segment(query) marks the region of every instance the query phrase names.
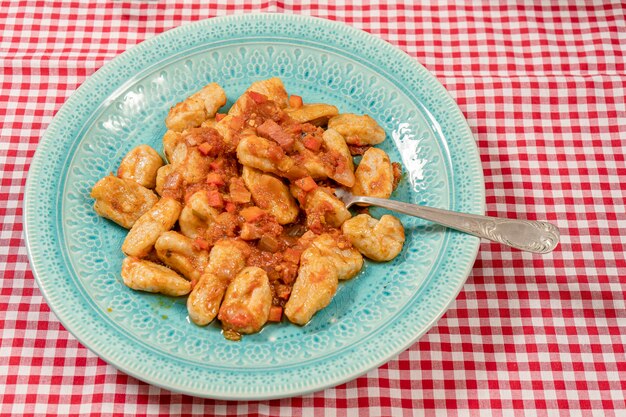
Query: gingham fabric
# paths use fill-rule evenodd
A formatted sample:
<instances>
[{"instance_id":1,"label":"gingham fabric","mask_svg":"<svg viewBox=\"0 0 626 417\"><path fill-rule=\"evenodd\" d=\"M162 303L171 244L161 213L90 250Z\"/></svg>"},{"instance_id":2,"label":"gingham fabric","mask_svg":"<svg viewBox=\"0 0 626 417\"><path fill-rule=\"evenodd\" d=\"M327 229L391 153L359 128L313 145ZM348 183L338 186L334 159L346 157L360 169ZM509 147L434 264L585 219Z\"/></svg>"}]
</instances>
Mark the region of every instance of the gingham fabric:
<instances>
[{"instance_id":1,"label":"gingham fabric","mask_svg":"<svg viewBox=\"0 0 626 417\"><path fill-rule=\"evenodd\" d=\"M615 3L543 2L516 4L444 3L416 5L384 2L348 3L326 0L300 4L274 0L257 0L235 4L195 2L2 2L0 9L0 216L2 223L0 234L0 415L5 416L32 415L144 415L373 416L410 415L461 416L626 416L626 262L625 258L626 138L626 4ZM556 223L563 233L560 248L548 255L531 255L484 241L470 277L448 312L420 341L380 368L343 385L302 397L261 402L229 402L199 399L156 388L112 368L76 341L62 326L46 304L34 280L23 241L22 194L29 165L40 138L56 111L84 80L113 57L145 39L186 22L222 15L254 11L300 13L341 21L381 37L407 52L434 73L458 102L475 135L484 168L488 215L543 219Z\"/></svg>"}]
</instances>

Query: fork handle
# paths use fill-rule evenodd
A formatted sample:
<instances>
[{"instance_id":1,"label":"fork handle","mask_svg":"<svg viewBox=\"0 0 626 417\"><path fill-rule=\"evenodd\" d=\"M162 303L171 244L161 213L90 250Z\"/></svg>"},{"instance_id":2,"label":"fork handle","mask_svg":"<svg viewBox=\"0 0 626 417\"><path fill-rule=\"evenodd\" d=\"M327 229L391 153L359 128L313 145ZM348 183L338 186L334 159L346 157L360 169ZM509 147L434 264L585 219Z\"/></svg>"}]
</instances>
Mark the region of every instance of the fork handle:
<instances>
[{"instance_id":1,"label":"fork handle","mask_svg":"<svg viewBox=\"0 0 626 417\"><path fill-rule=\"evenodd\" d=\"M559 244L560 230L554 225L548 222L501 218L462 213L386 199L362 196L353 196L353 203L361 203L378 206L440 224L478 237L487 239L507 245L521 250L536 253L549 253Z\"/></svg>"}]
</instances>

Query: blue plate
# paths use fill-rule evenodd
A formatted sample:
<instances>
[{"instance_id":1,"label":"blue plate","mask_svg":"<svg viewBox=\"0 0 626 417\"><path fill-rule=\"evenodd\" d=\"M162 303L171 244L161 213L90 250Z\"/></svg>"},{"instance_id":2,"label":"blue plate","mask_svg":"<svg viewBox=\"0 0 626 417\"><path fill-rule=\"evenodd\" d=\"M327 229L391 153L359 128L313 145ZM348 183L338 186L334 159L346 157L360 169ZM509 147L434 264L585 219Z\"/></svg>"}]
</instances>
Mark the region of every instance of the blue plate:
<instances>
[{"instance_id":1,"label":"blue plate","mask_svg":"<svg viewBox=\"0 0 626 417\"><path fill-rule=\"evenodd\" d=\"M123 285L120 275L122 256L120 248L127 231L94 214L89 193L96 180L116 170L123 156L132 148L144 142L160 150L168 108L209 82L218 82L227 91L230 105L252 81L281 76L289 92L303 96L305 102L326 102L338 106L341 112L368 113L389 133L382 147L408 171L393 198L476 214L483 214L484 186L480 161L472 135L457 105L431 74L406 54L378 38L339 23L301 16L265 14L215 18L180 27L148 40L120 55L91 76L61 108L40 142L29 173L25 201L26 237L30 260L41 291L60 321L78 340L110 364L146 382L191 395L227 399L265 399L298 395L346 382L382 364L411 345L433 325L457 295L471 269L478 249L479 239L401 215L408 236L402 253L390 263L367 263L360 275L341 285L332 303L303 328L287 323L269 325L260 333L246 337L239 343L224 340L217 325L200 328L188 322L184 300L133 291Z\"/></svg>"}]
</instances>

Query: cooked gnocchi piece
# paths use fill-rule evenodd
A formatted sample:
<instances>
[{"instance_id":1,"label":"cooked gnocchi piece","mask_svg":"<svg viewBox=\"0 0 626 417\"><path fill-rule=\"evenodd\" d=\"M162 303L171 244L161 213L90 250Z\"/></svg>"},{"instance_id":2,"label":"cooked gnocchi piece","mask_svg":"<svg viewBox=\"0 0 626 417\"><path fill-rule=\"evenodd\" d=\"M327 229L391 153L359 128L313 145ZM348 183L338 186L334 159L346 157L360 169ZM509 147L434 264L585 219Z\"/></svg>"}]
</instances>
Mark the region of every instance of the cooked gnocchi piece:
<instances>
[{"instance_id":1,"label":"cooked gnocchi piece","mask_svg":"<svg viewBox=\"0 0 626 417\"><path fill-rule=\"evenodd\" d=\"M170 174L174 172L175 168L172 164L167 164L158 169L155 182L155 190L158 195L163 196L164 188L167 179Z\"/></svg>"},{"instance_id":2,"label":"cooked gnocchi piece","mask_svg":"<svg viewBox=\"0 0 626 417\"><path fill-rule=\"evenodd\" d=\"M297 218L299 214L299 209L287 186L279 179L270 174L265 173L247 166L243 166L242 177L246 186L251 193L254 201L257 206L275 217L278 224L286 224L294 222Z\"/></svg>"},{"instance_id":3,"label":"cooked gnocchi piece","mask_svg":"<svg viewBox=\"0 0 626 417\"><path fill-rule=\"evenodd\" d=\"M142 260L132 257L126 257L122 263L121 275L125 285L132 289L155 293L160 293L171 296L180 296L188 294L191 290L191 284L186 280L175 272L168 268L146 260Z\"/></svg>"},{"instance_id":4,"label":"cooked gnocchi piece","mask_svg":"<svg viewBox=\"0 0 626 417\"><path fill-rule=\"evenodd\" d=\"M209 272L205 272L193 288L187 300L187 308L190 320L197 325L202 326L207 325L214 320L217 315L229 282L229 280Z\"/></svg>"},{"instance_id":5,"label":"cooked gnocchi piece","mask_svg":"<svg viewBox=\"0 0 626 417\"><path fill-rule=\"evenodd\" d=\"M285 314L288 319L295 324L304 325L309 322L315 313L328 305L336 292L338 284L338 274L337 269L333 266L332 261L325 257L319 249L315 247L310 247L302 253L298 274L291 293L290 297L285 306Z\"/></svg>"},{"instance_id":6,"label":"cooked gnocchi piece","mask_svg":"<svg viewBox=\"0 0 626 417\"><path fill-rule=\"evenodd\" d=\"M168 162L172 163L172 155L174 151L179 144L183 142L183 137L182 133L177 131L171 130L167 130L162 139L163 145L163 150L166 158Z\"/></svg>"},{"instance_id":7,"label":"cooked gnocchi piece","mask_svg":"<svg viewBox=\"0 0 626 417\"><path fill-rule=\"evenodd\" d=\"M287 109L287 114L295 121L299 123L310 123L314 125L319 126L327 124L331 118L337 116L339 113L337 107L331 105L319 103L312 104L305 104L298 108L291 108Z\"/></svg>"},{"instance_id":8,"label":"cooked gnocchi piece","mask_svg":"<svg viewBox=\"0 0 626 417\"><path fill-rule=\"evenodd\" d=\"M118 169L117 176L123 179L130 179L135 181L144 187L151 189L155 188L156 184L157 171L163 166L163 161L158 153L152 148L147 145L140 145L129 152L123 159Z\"/></svg>"},{"instance_id":9,"label":"cooked gnocchi piece","mask_svg":"<svg viewBox=\"0 0 626 417\"><path fill-rule=\"evenodd\" d=\"M236 144L236 142L239 132L244 125L244 119L241 117L228 114L220 120L215 123L212 127L221 135L225 143Z\"/></svg>"},{"instance_id":10,"label":"cooked gnocchi piece","mask_svg":"<svg viewBox=\"0 0 626 417\"><path fill-rule=\"evenodd\" d=\"M221 306L219 310L218 318L221 322L224 330L233 330L239 333L246 334L258 332L268 320L271 306L272 306L272 293L267 274L263 269L256 267L246 267L238 274L228 286Z\"/></svg>"},{"instance_id":11,"label":"cooked gnocchi piece","mask_svg":"<svg viewBox=\"0 0 626 417\"><path fill-rule=\"evenodd\" d=\"M219 214L218 210L209 205L208 194L204 191L199 191L191 195L181 212L178 221L181 233L189 238L194 239L202 236L211 223L214 222Z\"/></svg>"},{"instance_id":12,"label":"cooked gnocchi piece","mask_svg":"<svg viewBox=\"0 0 626 417\"><path fill-rule=\"evenodd\" d=\"M287 106L288 94L281 79L277 77L274 77L269 79L253 82L247 90L249 92L255 92L263 95L278 105L279 107L284 108Z\"/></svg>"},{"instance_id":13,"label":"cooked gnocchi piece","mask_svg":"<svg viewBox=\"0 0 626 417\"><path fill-rule=\"evenodd\" d=\"M171 229L178 219L181 209L181 204L177 201L171 198L164 197L160 200L150 209L137 220L129 232L122 246L122 250L126 255L140 258L146 256L150 251L159 237L162 233Z\"/></svg>"},{"instance_id":14,"label":"cooked gnocchi piece","mask_svg":"<svg viewBox=\"0 0 626 417\"><path fill-rule=\"evenodd\" d=\"M353 159L349 149L343 136L333 129L329 128L324 132L323 137L324 143L329 151L333 151L335 156L335 165L333 170L328 175L330 178L347 187L352 187L355 183L355 177Z\"/></svg>"},{"instance_id":15,"label":"cooked gnocchi piece","mask_svg":"<svg viewBox=\"0 0 626 417\"><path fill-rule=\"evenodd\" d=\"M192 291L187 303L187 307L190 319L196 324L202 326L211 322L217 316L223 297L228 285L245 266L250 249L244 242L223 239L217 242L211 250L209 261L204 273Z\"/></svg>"},{"instance_id":16,"label":"cooked gnocchi piece","mask_svg":"<svg viewBox=\"0 0 626 417\"><path fill-rule=\"evenodd\" d=\"M351 218L351 214L346 208L343 202L329 192L320 187L319 187L308 193L307 198L306 197L305 209L308 215L315 213L321 214L327 224L333 227L339 227L347 220Z\"/></svg>"},{"instance_id":17,"label":"cooked gnocchi piece","mask_svg":"<svg viewBox=\"0 0 626 417\"><path fill-rule=\"evenodd\" d=\"M218 122L215 117L214 117L207 119L202 123L200 127L205 128L215 128Z\"/></svg>"},{"instance_id":18,"label":"cooked gnocchi piece","mask_svg":"<svg viewBox=\"0 0 626 417\"><path fill-rule=\"evenodd\" d=\"M250 249L248 245L242 241L236 240L224 239L215 243L210 253L210 259L206 270L230 281L233 279L239 271L245 267L247 259L249 255Z\"/></svg>"},{"instance_id":19,"label":"cooked gnocchi piece","mask_svg":"<svg viewBox=\"0 0 626 417\"><path fill-rule=\"evenodd\" d=\"M392 164L386 152L377 148L370 148L365 153L355 172L355 182L351 192L355 195L359 195L382 198L389 198L393 190L394 177Z\"/></svg>"},{"instance_id":20,"label":"cooked gnocchi piece","mask_svg":"<svg viewBox=\"0 0 626 417\"><path fill-rule=\"evenodd\" d=\"M227 101L226 95L223 89L216 83L210 83L201 90L180 103L171 108L165 122L167 128L176 131L181 132L189 128L200 126L206 119L214 117L217 112Z\"/></svg>"},{"instance_id":21,"label":"cooked gnocchi piece","mask_svg":"<svg viewBox=\"0 0 626 417\"><path fill-rule=\"evenodd\" d=\"M363 258L360 252L351 245L349 241L345 241L342 237L324 233L315 238L312 242L310 246L317 248L322 256L330 260L337 271L339 280L346 280L351 278L358 274L363 265Z\"/></svg>"},{"instance_id":22,"label":"cooked gnocchi piece","mask_svg":"<svg viewBox=\"0 0 626 417\"><path fill-rule=\"evenodd\" d=\"M278 144L270 140L253 135L247 135L242 137L237 147L237 158L242 165L257 169L264 172L271 173L288 178L294 176L298 177L298 171L304 175L306 172L302 168L298 168L294 160L285 154Z\"/></svg>"},{"instance_id":23,"label":"cooked gnocchi piece","mask_svg":"<svg viewBox=\"0 0 626 417\"><path fill-rule=\"evenodd\" d=\"M235 102L229 111L227 115L239 117L251 114L258 103L257 102L269 100L275 103L278 107L283 108L287 106L288 95L282 82L279 78L271 78L271 79L254 82Z\"/></svg>"},{"instance_id":24,"label":"cooked gnocchi piece","mask_svg":"<svg viewBox=\"0 0 626 417\"><path fill-rule=\"evenodd\" d=\"M198 147L188 145L184 143L179 143L172 154L172 163L175 167L176 171L181 174L183 180L188 184L193 184L204 180L210 171L210 165L212 161L204 156Z\"/></svg>"},{"instance_id":25,"label":"cooked gnocchi piece","mask_svg":"<svg viewBox=\"0 0 626 417\"><path fill-rule=\"evenodd\" d=\"M206 250L197 249L191 239L175 231L169 231L161 234L154 245L157 255L162 262L171 268L177 271L190 281L196 281L198 280L208 264L209 258L209 254Z\"/></svg>"},{"instance_id":26,"label":"cooked gnocchi piece","mask_svg":"<svg viewBox=\"0 0 626 417\"><path fill-rule=\"evenodd\" d=\"M184 194L184 179L180 172L177 171L175 166L171 164L165 166L157 172L157 185L155 189L161 197L167 197L182 201ZM170 168L167 170L164 168Z\"/></svg>"},{"instance_id":27,"label":"cooked gnocchi piece","mask_svg":"<svg viewBox=\"0 0 626 417\"><path fill-rule=\"evenodd\" d=\"M382 143L385 138L385 131L377 124L375 120L368 115L358 115L350 113L344 113L331 118L328 122L328 128L334 129L342 135L348 144L357 146L368 145L376 145Z\"/></svg>"},{"instance_id":28,"label":"cooked gnocchi piece","mask_svg":"<svg viewBox=\"0 0 626 417\"><path fill-rule=\"evenodd\" d=\"M327 179L332 173L331 168L323 162L319 155L306 148L302 143L296 141L294 147L300 156L302 167L308 175L317 180Z\"/></svg>"},{"instance_id":29,"label":"cooked gnocchi piece","mask_svg":"<svg viewBox=\"0 0 626 417\"><path fill-rule=\"evenodd\" d=\"M388 261L394 258L401 252L405 239L404 229L401 222L395 217L391 215L383 215L379 221L366 214L360 214L343 223L342 228L342 232L350 241L355 248L365 256L375 261Z\"/></svg>"},{"instance_id":30,"label":"cooked gnocchi piece","mask_svg":"<svg viewBox=\"0 0 626 417\"><path fill-rule=\"evenodd\" d=\"M125 228L130 229L141 216L157 203L158 197L150 190L130 179L126 179L118 178L111 175L103 178L96 183L92 189L91 193L91 197L95 199L94 208L97 214L111 220Z\"/></svg>"}]
</instances>

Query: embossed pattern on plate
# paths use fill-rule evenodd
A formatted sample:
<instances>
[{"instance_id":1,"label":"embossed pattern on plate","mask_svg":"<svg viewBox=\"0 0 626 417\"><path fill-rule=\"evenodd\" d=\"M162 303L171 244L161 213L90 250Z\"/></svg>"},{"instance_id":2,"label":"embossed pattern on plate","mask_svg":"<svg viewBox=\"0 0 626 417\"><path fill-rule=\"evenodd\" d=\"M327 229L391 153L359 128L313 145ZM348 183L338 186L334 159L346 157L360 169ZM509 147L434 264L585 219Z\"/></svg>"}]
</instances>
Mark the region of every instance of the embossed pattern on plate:
<instances>
[{"instance_id":1,"label":"embossed pattern on plate","mask_svg":"<svg viewBox=\"0 0 626 417\"><path fill-rule=\"evenodd\" d=\"M304 328L286 324L268 326L259 334L245 337L242 343L225 342L216 325L201 329L187 322L184 300L134 292L123 286L119 274L122 257L119 249L126 232L94 214L89 192L96 180L117 168L125 152L143 142L159 149L168 108L211 80L223 85L231 102L254 80L276 76L283 78L289 91L303 95L306 100L334 103L344 112L369 113L390 133L382 148L411 170L396 193L398 199L478 214L482 213L484 194L480 164L470 132L458 108L436 80L408 56L379 39L337 23L298 16L274 15L250 15L215 19L181 27L138 45L103 67L82 86L60 110L40 144L29 174L25 211L29 254L39 284L49 304L69 331L102 358L131 374L154 384L200 396L244 399L281 397L312 391L351 379L399 353L430 327L454 298L468 274L476 254L479 240L408 217L401 217L407 231L407 242L401 256L387 264L368 263L360 276L342 285L332 303ZM49 172L56 173L52 182L47 180Z\"/></svg>"}]
</instances>

